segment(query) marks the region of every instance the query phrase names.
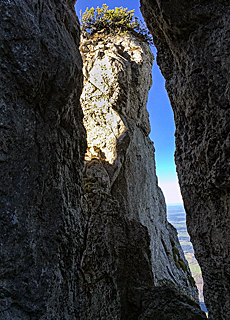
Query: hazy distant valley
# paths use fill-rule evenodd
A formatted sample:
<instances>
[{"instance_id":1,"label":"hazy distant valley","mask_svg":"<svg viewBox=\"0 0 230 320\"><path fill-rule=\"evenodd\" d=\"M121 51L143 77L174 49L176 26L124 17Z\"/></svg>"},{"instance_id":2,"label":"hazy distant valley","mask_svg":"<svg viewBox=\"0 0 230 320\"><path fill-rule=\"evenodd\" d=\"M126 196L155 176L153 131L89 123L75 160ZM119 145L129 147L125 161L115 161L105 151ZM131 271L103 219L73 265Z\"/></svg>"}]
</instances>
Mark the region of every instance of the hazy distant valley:
<instances>
[{"instance_id":1,"label":"hazy distant valley","mask_svg":"<svg viewBox=\"0 0 230 320\"><path fill-rule=\"evenodd\" d=\"M192 244L190 241L190 239L186 226L186 216L183 205L181 204L171 204L167 206L168 221L177 229L178 233L178 237L184 252L186 258L189 264L190 269L195 280L198 288L199 294L199 298L201 305L203 311L207 311L204 303L203 290L203 280L200 267L194 255L194 252Z\"/></svg>"}]
</instances>

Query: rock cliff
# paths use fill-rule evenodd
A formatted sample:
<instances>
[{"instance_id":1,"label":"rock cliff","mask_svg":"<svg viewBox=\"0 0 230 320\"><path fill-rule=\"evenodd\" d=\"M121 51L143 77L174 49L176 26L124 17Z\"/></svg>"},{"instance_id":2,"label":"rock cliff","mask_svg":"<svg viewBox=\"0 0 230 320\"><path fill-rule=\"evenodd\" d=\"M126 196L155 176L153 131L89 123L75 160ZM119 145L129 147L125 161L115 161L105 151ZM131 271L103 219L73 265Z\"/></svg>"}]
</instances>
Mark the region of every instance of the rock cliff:
<instances>
[{"instance_id":1,"label":"rock cliff","mask_svg":"<svg viewBox=\"0 0 230 320\"><path fill-rule=\"evenodd\" d=\"M82 122L82 113L79 102L82 86L82 60L78 49L79 43L79 25L74 10L74 1L38 0L33 1L27 0L14 1L0 0L0 66L1 70L0 95L0 230L0 254L0 320L24 319L79 319L80 311L81 291L78 276L80 253L83 247L83 218L80 201L83 161L86 145L85 131Z\"/></svg>"},{"instance_id":2,"label":"rock cliff","mask_svg":"<svg viewBox=\"0 0 230 320\"><path fill-rule=\"evenodd\" d=\"M229 35L230 10L229 1L187 1L141 0L141 9L155 42L158 52L158 63L166 80L166 86L174 113L176 128L176 150L175 157L181 190L187 215L187 226L195 251L196 257L201 267L204 281L204 295L210 319L230 319L230 242L229 213L230 201L229 193L230 189L230 168L229 163L230 133L230 78L229 73L230 67L229 52L230 48Z\"/></svg>"},{"instance_id":3,"label":"rock cliff","mask_svg":"<svg viewBox=\"0 0 230 320\"><path fill-rule=\"evenodd\" d=\"M131 35L114 36L102 33L82 37L80 50L83 58L83 67L84 83L81 101L84 117L83 121L87 134L87 150L85 158L83 197L82 201L86 219L85 230L85 245L82 258L82 271L84 280L85 304L85 319L116 319L162 319L161 307L151 306L159 289L159 305L168 304L166 291L172 300L183 296L194 303L198 303L197 290L178 240L176 230L167 222L164 197L158 185L155 169L154 148L148 136L150 128L146 106L148 94L151 84L151 69L153 58L150 48L146 43L141 43ZM202 313L197 309L189 310L190 306L185 302L185 309L178 307L177 319L182 319L186 315L202 319ZM173 314L172 303L165 312L165 319Z\"/></svg>"},{"instance_id":4,"label":"rock cliff","mask_svg":"<svg viewBox=\"0 0 230 320\"><path fill-rule=\"evenodd\" d=\"M148 115L145 108L148 90L151 83L150 71L153 58L148 47L129 36L115 38L108 43L99 39L89 39L83 44L85 85L81 100L84 111L84 124L88 132L88 147L84 162L86 147L86 133L83 124L83 115L79 101L83 83L82 60L79 51L79 24L74 11L72 0L2 0L0 4L0 66L1 70L0 125L0 197L0 239L1 243L0 258L0 319L5 320L53 319L57 320L114 319L205 319L197 304L197 292L174 229L166 220L164 198L157 184L154 165L154 149L148 137L149 130ZM91 71L100 68L98 77L94 77ZM94 128L94 134L90 134L90 128Z\"/></svg>"}]
</instances>

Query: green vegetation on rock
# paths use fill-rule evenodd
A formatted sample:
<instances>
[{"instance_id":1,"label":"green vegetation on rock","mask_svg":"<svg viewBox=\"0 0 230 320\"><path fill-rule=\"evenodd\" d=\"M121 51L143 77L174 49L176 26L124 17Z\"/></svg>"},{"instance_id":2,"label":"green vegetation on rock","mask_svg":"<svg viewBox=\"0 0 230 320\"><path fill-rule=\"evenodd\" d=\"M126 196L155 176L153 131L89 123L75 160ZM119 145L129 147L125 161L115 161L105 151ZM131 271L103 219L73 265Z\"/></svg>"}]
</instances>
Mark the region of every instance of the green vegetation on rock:
<instances>
[{"instance_id":1,"label":"green vegetation on rock","mask_svg":"<svg viewBox=\"0 0 230 320\"><path fill-rule=\"evenodd\" d=\"M189 276L189 280L190 284L194 287L196 286L196 283L193 277L191 276Z\"/></svg>"},{"instance_id":2,"label":"green vegetation on rock","mask_svg":"<svg viewBox=\"0 0 230 320\"><path fill-rule=\"evenodd\" d=\"M179 257L178 262L183 271L186 272L188 270L187 267L186 263L180 258Z\"/></svg>"},{"instance_id":3,"label":"green vegetation on rock","mask_svg":"<svg viewBox=\"0 0 230 320\"><path fill-rule=\"evenodd\" d=\"M187 266L186 262L181 258L178 248L176 248L175 243L171 238L172 251L173 255L173 256L175 263L175 264L179 270L182 269L188 275L188 279L190 283L193 287L196 286L195 280L194 279L190 273Z\"/></svg>"},{"instance_id":4,"label":"green vegetation on rock","mask_svg":"<svg viewBox=\"0 0 230 320\"><path fill-rule=\"evenodd\" d=\"M96 10L93 6L90 10L88 7L84 13L80 12L80 16L81 30L86 32L90 34L93 34L103 30L106 33L117 33L121 35L129 32L135 35L139 39L150 44L153 44L152 36L149 33L145 24L136 17L134 15L135 10L130 10L129 12L127 8L119 7L115 7L115 9L107 9L109 8L105 3L101 8L97 7Z\"/></svg>"}]
</instances>

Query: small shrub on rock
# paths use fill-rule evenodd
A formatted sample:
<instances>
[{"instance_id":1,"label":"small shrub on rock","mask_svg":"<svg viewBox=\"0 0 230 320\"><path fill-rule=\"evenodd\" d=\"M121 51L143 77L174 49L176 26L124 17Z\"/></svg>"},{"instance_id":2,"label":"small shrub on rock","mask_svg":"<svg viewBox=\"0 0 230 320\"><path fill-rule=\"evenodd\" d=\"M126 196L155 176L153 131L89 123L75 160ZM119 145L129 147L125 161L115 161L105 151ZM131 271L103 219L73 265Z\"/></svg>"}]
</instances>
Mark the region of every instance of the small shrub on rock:
<instances>
[{"instance_id":1,"label":"small shrub on rock","mask_svg":"<svg viewBox=\"0 0 230 320\"><path fill-rule=\"evenodd\" d=\"M146 42L151 45L153 44L153 40L144 23L134 16L135 10L130 10L129 12L127 8L119 7L115 7L115 9L110 9L105 3L101 8L97 7L96 10L93 6L90 10L88 7L84 13L80 12L80 16L81 30L90 34L93 34L102 31L106 33L117 33L121 35L129 32L133 34L142 41Z\"/></svg>"}]
</instances>

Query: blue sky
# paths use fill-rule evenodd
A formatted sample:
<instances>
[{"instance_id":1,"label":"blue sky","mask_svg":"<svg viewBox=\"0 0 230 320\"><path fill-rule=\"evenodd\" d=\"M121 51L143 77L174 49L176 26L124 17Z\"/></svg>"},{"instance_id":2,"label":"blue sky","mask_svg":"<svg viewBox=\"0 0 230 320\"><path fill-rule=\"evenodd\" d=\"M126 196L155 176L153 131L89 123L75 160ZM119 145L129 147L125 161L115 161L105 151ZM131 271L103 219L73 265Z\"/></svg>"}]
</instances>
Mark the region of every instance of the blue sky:
<instances>
[{"instance_id":1,"label":"blue sky","mask_svg":"<svg viewBox=\"0 0 230 320\"><path fill-rule=\"evenodd\" d=\"M156 167L159 184L164 193L167 203L181 203L182 201L177 180L177 177L174 160L174 152L175 148L174 137L175 126L174 125L173 114L165 87L165 81L155 61L152 69L153 85L149 92L149 97L147 106L150 116L151 132L150 137L154 144L156 151L155 155L156 159ZM120 7L122 6L131 10L135 9L135 16L139 17L142 20L144 20L139 9L139 0L132 0L124 1L118 0L114 1L110 0L105 1L87 0L77 0L75 7L78 16L81 9L83 13L86 8L101 6L105 3L112 9L115 7ZM156 47L151 47L155 57L156 57Z\"/></svg>"}]
</instances>

